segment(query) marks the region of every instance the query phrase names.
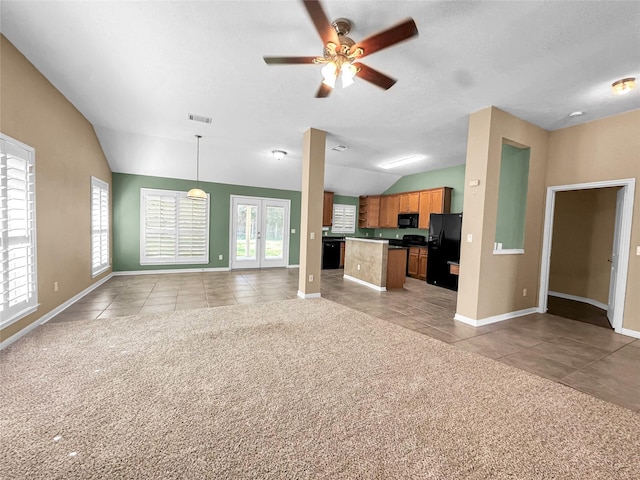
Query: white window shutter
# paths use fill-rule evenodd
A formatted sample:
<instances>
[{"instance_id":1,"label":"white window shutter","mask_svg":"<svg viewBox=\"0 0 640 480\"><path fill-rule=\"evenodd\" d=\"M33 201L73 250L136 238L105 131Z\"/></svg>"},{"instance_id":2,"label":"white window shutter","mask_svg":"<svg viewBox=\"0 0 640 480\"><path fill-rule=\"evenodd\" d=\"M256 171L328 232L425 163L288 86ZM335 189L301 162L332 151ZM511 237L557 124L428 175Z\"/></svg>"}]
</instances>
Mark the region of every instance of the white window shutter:
<instances>
[{"instance_id":1,"label":"white window shutter","mask_svg":"<svg viewBox=\"0 0 640 480\"><path fill-rule=\"evenodd\" d=\"M109 187L107 183L91 176L91 233L92 275L95 276L103 272L109 268L109 238L110 234L109 215Z\"/></svg>"},{"instance_id":2,"label":"white window shutter","mask_svg":"<svg viewBox=\"0 0 640 480\"><path fill-rule=\"evenodd\" d=\"M332 227L331 229L333 233L355 233L356 217L356 206L352 205L334 204L333 212Z\"/></svg>"},{"instance_id":3,"label":"white window shutter","mask_svg":"<svg viewBox=\"0 0 640 480\"><path fill-rule=\"evenodd\" d=\"M188 199L185 192L145 189L141 189L141 224L142 228L141 237L141 264L195 264L208 263L209 200L196 200Z\"/></svg>"},{"instance_id":4,"label":"white window shutter","mask_svg":"<svg viewBox=\"0 0 640 480\"><path fill-rule=\"evenodd\" d=\"M10 324L37 309L35 202L35 150L7 136L0 134L0 264L0 327Z\"/></svg>"}]
</instances>

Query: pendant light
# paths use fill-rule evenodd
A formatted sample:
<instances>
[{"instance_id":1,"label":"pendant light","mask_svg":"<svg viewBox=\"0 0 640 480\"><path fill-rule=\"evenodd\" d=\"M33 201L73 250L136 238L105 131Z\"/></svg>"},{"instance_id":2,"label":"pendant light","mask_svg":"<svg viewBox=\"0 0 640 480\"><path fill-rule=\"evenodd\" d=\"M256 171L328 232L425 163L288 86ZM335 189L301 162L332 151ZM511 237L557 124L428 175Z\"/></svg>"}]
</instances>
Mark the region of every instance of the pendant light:
<instances>
[{"instance_id":1,"label":"pendant light","mask_svg":"<svg viewBox=\"0 0 640 480\"><path fill-rule=\"evenodd\" d=\"M187 194L187 198L194 200L204 200L207 198L207 194L199 188L199 147L201 135L195 135L197 139L197 172L196 187L189 190Z\"/></svg>"}]
</instances>

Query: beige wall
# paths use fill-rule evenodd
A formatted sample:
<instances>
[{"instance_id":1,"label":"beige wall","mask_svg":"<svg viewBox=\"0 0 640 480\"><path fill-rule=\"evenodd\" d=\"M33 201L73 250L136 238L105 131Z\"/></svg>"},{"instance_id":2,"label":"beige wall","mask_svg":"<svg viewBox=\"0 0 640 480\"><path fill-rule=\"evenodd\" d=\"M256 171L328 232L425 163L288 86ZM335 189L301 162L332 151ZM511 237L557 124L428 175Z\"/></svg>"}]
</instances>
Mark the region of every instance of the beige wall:
<instances>
[{"instance_id":1,"label":"beige wall","mask_svg":"<svg viewBox=\"0 0 640 480\"><path fill-rule=\"evenodd\" d=\"M457 314L473 320L482 320L491 317L537 307L545 195L545 180L549 132L494 107L490 107L470 115L468 138L462 237ZM512 255L493 255L496 227L500 162L503 142L531 148L524 244L524 254ZM479 185L474 187L468 186L471 180L479 180ZM472 235L472 243L466 242L468 235ZM528 296L522 295L526 287Z\"/></svg>"},{"instance_id":2,"label":"beige wall","mask_svg":"<svg viewBox=\"0 0 640 480\"><path fill-rule=\"evenodd\" d=\"M607 188L557 192L555 202L552 244L549 279L549 290L597 301L604 304L608 302L611 267L609 261L612 255L616 204L616 194L619 188Z\"/></svg>"},{"instance_id":3,"label":"beige wall","mask_svg":"<svg viewBox=\"0 0 640 480\"><path fill-rule=\"evenodd\" d=\"M549 158L546 183L550 186L567 185L600 181L635 178L637 183L640 173L640 109L623 114L552 132L550 136L549 151ZM640 185L636 184L631 231L631 238L623 328L640 332L640 256L636 256L636 246L640 245L640 196L638 192Z\"/></svg>"},{"instance_id":4,"label":"beige wall","mask_svg":"<svg viewBox=\"0 0 640 480\"><path fill-rule=\"evenodd\" d=\"M92 126L58 90L48 82L6 38L0 35L0 131L35 149L38 299L40 305L37 311L0 331L0 339L4 340L27 326L108 274L92 279L90 260L90 176L95 176L111 184L111 173ZM53 283L59 282L59 292L54 292Z\"/></svg>"}]
</instances>

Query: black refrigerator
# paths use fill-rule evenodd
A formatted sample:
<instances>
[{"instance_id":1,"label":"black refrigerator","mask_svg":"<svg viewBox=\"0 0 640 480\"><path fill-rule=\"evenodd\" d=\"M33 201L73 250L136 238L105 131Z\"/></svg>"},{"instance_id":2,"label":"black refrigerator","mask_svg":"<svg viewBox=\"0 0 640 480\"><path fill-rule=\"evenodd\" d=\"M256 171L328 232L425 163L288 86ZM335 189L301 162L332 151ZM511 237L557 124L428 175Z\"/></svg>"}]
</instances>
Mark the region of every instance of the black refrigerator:
<instances>
[{"instance_id":1,"label":"black refrigerator","mask_svg":"<svg viewBox=\"0 0 640 480\"><path fill-rule=\"evenodd\" d=\"M429 228L427 266L427 274L426 279L427 283L458 291L458 275L450 274L450 267L451 263L458 264L460 256L461 230L462 224L462 213L455 214L431 214Z\"/></svg>"}]
</instances>

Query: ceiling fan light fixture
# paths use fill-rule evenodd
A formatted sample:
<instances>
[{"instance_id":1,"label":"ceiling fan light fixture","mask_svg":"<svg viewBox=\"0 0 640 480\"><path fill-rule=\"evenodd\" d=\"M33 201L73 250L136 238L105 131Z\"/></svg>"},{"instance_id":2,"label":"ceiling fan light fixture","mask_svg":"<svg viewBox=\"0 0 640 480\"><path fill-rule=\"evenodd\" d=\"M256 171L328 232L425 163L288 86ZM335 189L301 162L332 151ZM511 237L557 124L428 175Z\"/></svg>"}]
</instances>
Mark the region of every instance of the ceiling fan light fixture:
<instances>
[{"instance_id":1,"label":"ceiling fan light fixture","mask_svg":"<svg viewBox=\"0 0 640 480\"><path fill-rule=\"evenodd\" d=\"M196 187L189 190L187 194L187 198L194 200L206 200L207 196L206 192L205 192L199 188L199 146L201 135L195 135L197 139L197 166Z\"/></svg>"},{"instance_id":2,"label":"ceiling fan light fixture","mask_svg":"<svg viewBox=\"0 0 640 480\"><path fill-rule=\"evenodd\" d=\"M329 62L321 69L321 73L323 77L323 83L330 87L334 89L337 76L337 65L333 62Z\"/></svg>"},{"instance_id":3,"label":"ceiling fan light fixture","mask_svg":"<svg viewBox=\"0 0 640 480\"><path fill-rule=\"evenodd\" d=\"M344 63L341 68L341 77L342 87L345 88L354 84L355 83L354 79L357 72L357 68L353 64L349 63Z\"/></svg>"},{"instance_id":4,"label":"ceiling fan light fixture","mask_svg":"<svg viewBox=\"0 0 640 480\"><path fill-rule=\"evenodd\" d=\"M613 83L611 88L614 95L622 95L628 93L636 87L636 79L633 77L621 79Z\"/></svg>"}]
</instances>

